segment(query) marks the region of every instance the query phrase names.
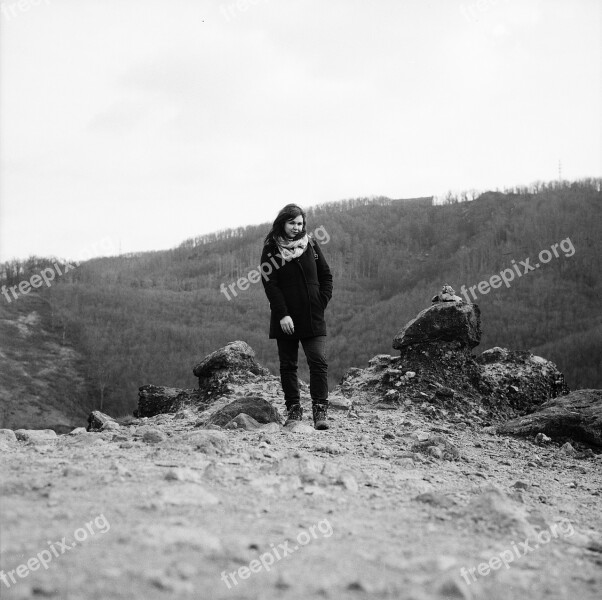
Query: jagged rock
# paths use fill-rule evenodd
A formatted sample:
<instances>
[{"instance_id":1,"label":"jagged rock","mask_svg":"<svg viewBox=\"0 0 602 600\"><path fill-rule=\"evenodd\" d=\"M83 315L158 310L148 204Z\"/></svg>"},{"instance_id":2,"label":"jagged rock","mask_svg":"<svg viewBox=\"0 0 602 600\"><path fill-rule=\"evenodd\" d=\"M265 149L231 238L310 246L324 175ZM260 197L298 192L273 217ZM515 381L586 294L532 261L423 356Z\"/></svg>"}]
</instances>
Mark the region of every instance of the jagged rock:
<instances>
[{"instance_id":1,"label":"jagged rock","mask_svg":"<svg viewBox=\"0 0 602 600\"><path fill-rule=\"evenodd\" d=\"M461 302L444 302L435 304L422 311L401 330L393 339L393 348L400 349L423 347L443 342L453 343L456 348L471 349L479 344L481 336L480 317L480 310L478 305Z\"/></svg>"},{"instance_id":2,"label":"jagged rock","mask_svg":"<svg viewBox=\"0 0 602 600\"><path fill-rule=\"evenodd\" d=\"M542 404L536 412L510 421L498 426L498 432L530 437L539 433L543 433L554 439L570 438L597 446L602 446L602 390L577 390L566 395L557 397Z\"/></svg>"},{"instance_id":3,"label":"jagged rock","mask_svg":"<svg viewBox=\"0 0 602 600\"><path fill-rule=\"evenodd\" d=\"M495 347L485 351L475 359L477 363L481 368L480 387L484 392L504 397L512 407L520 413L529 412L547 400L568 393L568 389L563 376L554 363L525 351L512 351L499 347Z\"/></svg>"},{"instance_id":4,"label":"jagged rock","mask_svg":"<svg viewBox=\"0 0 602 600\"><path fill-rule=\"evenodd\" d=\"M245 413L240 413L226 424L223 428L228 429L253 430L260 428L261 426L259 422Z\"/></svg>"},{"instance_id":5,"label":"jagged rock","mask_svg":"<svg viewBox=\"0 0 602 600\"><path fill-rule=\"evenodd\" d=\"M559 451L560 453L565 455L568 456L576 456L577 453L573 446L568 442L566 442L566 443L562 445Z\"/></svg>"},{"instance_id":6,"label":"jagged rock","mask_svg":"<svg viewBox=\"0 0 602 600\"><path fill-rule=\"evenodd\" d=\"M139 388L138 401L138 408L134 415L140 418L147 417L152 417L161 414L168 414L175 413L185 407L192 405L202 405L205 400L200 391L195 389L183 389L160 386L148 385L144 385Z\"/></svg>"},{"instance_id":7,"label":"jagged rock","mask_svg":"<svg viewBox=\"0 0 602 600\"><path fill-rule=\"evenodd\" d=\"M40 443L48 443L57 439L57 435L55 431L51 429L33 430L19 429L14 432L16 438L20 441L27 442L35 444Z\"/></svg>"},{"instance_id":8,"label":"jagged rock","mask_svg":"<svg viewBox=\"0 0 602 600\"><path fill-rule=\"evenodd\" d=\"M87 432L102 431L104 427L110 423L115 423L118 425L115 420L111 417L99 411L92 411L88 417L88 421Z\"/></svg>"},{"instance_id":9,"label":"jagged rock","mask_svg":"<svg viewBox=\"0 0 602 600\"><path fill-rule=\"evenodd\" d=\"M279 413L270 402L258 396L248 396L234 401L217 411L209 418L208 425L218 425L223 427L240 413L244 413L260 423L268 423L272 422L280 424L281 420Z\"/></svg>"},{"instance_id":10,"label":"jagged rock","mask_svg":"<svg viewBox=\"0 0 602 600\"><path fill-rule=\"evenodd\" d=\"M73 436L82 434L87 432L86 428L82 427L76 427L78 428L74 428L69 434L69 435Z\"/></svg>"},{"instance_id":11,"label":"jagged rock","mask_svg":"<svg viewBox=\"0 0 602 600\"><path fill-rule=\"evenodd\" d=\"M245 341L234 341L208 355L193 368L193 374L199 378L199 389L206 399L212 399L228 393L230 384L240 384L253 380L258 376L271 376L270 372L255 361L255 352Z\"/></svg>"}]
</instances>

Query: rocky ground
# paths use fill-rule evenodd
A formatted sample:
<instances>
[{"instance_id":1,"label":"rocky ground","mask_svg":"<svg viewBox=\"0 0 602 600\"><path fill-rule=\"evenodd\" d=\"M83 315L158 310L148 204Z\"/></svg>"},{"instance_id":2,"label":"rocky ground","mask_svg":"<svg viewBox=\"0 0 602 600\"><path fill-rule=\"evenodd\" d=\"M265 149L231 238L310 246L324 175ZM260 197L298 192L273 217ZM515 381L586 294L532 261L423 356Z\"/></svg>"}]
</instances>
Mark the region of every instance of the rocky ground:
<instances>
[{"instance_id":1,"label":"rocky ground","mask_svg":"<svg viewBox=\"0 0 602 600\"><path fill-rule=\"evenodd\" d=\"M307 386L302 386L305 420L284 428L279 380L255 362L253 349L239 340L209 355L193 368L200 386L192 391L142 385L136 416L117 421L93 412L87 426L59 436L52 430L0 430L0 451L3 463L0 594L2 598L117 599L203 598L208 599L392 598L405 600L468 599L482 600L602 598L602 443L600 391L570 394L555 365L530 353L494 348L477 357L469 353L481 337L478 307L453 300L424 311L394 339L400 356L374 356L366 369L351 368L330 397L329 431L313 430Z\"/></svg>"},{"instance_id":2,"label":"rocky ground","mask_svg":"<svg viewBox=\"0 0 602 600\"><path fill-rule=\"evenodd\" d=\"M464 420L449 426L411 406L393 409L376 408L372 400L357 397L352 407L330 410L330 431L312 430L308 394L304 393L305 423L290 430L273 423L251 430L198 428L207 415L239 396L259 396L280 405L276 379L259 376L203 412L191 409L123 422L103 432L78 431L68 435L18 432L19 440L4 429L2 436L3 471L1 553L5 582L0 584L2 598L122 599L197 598L280 598L513 599L600 598L602 591L602 454L572 455L553 442L543 444L497 435L493 429ZM335 394L332 399L343 407L349 402Z\"/></svg>"}]
</instances>

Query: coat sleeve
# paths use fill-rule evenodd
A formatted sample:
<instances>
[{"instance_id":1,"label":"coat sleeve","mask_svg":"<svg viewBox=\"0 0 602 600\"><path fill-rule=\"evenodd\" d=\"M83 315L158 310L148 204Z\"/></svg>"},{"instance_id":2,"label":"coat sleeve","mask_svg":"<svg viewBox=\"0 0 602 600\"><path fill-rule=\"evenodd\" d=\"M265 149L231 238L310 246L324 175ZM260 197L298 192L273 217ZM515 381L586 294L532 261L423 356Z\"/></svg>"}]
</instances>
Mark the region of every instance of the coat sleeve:
<instances>
[{"instance_id":1,"label":"coat sleeve","mask_svg":"<svg viewBox=\"0 0 602 600\"><path fill-rule=\"evenodd\" d=\"M284 296L278 285L275 269L268 256L268 246L264 246L261 257L260 271L262 275L262 282L265 292L270 304L270 308L272 312L279 321L284 317L289 315ZM271 266L271 272L268 273L267 265ZM266 268L262 268L265 263Z\"/></svg>"},{"instance_id":2,"label":"coat sleeve","mask_svg":"<svg viewBox=\"0 0 602 600\"><path fill-rule=\"evenodd\" d=\"M332 296L333 286L333 277L330 269L320 247L314 239L314 244L315 250L318 255L318 258L316 262L317 273L320 286L320 294L325 300L325 305L329 302Z\"/></svg>"}]
</instances>

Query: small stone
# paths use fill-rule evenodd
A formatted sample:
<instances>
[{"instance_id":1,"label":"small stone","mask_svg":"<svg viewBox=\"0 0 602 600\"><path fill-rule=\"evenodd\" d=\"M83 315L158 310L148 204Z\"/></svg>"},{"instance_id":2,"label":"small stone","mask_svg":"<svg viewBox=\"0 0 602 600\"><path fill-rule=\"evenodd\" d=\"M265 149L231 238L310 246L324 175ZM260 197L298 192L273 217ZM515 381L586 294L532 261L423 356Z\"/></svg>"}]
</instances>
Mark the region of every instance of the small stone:
<instances>
[{"instance_id":1,"label":"small stone","mask_svg":"<svg viewBox=\"0 0 602 600\"><path fill-rule=\"evenodd\" d=\"M347 472L342 472L339 477L339 483L342 483L344 487L348 490L352 492L357 492L359 488L358 484L355 478L351 473Z\"/></svg>"},{"instance_id":2,"label":"small stone","mask_svg":"<svg viewBox=\"0 0 602 600\"><path fill-rule=\"evenodd\" d=\"M87 471L83 468L75 465L71 465L66 467L63 471L63 476L68 477L78 477L87 475Z\"/></svg>"},{"instance_id":3,"label":"small stone","mask_svg":"<svg viewBox=\"0 0 602 600\"><path fill-rule=\"evenodd\" d=\"M200 430L189 433L185 438L194 448L207 454L215 455L214 454L226 452L229 446L228 436L222 432L209 429L207 430Z\"/></svg>"},{"instance_id":4,"label":"small stone","mask_svg":"<svg viewBox=\"0 0 602 600\"><path fill-rule=\"evenodd\" d=\"M575 449L573 447L569 442L566 442L565 444L561 446L559 452L567 456L575 456L577 453Z\"/></svg>"},{"instance_id":5,"label":"small stone","mask_svg":"<svg viewBox=\"0 0 602 600\"><path fill-rule=\"evenodd\" d=\"M436 446L429 446L426 451L428 455L432 456L438 459L442 459L443 457L443 451L440 447Z\"/></svg>"},{"instance_id":6,"label":"small stone","mask_svg":"<svg viewBox=\"0 0 602 600\"><path fill-rule=\"evenodd\" d=\"M171 578L164 575L153 575L149 577L149 581L152 585L161 590L178 594L192 594L195 588L192 582Z\"/></svg>"},{"instance_id":7,"label":"small stone","mask_svg":"<svg viewBox=\"0 0 602 600\"><path fill-rule=\"evenodd\" d=\"M34 430L19 429L14 432L16 438L20 441L36 444L41 443L48 443L57 439L57 435L55 431L50 429Z\"/></svg>"},{"instance_id":8,"label":"small stone","mask_svg":"<svg viewBox=\"0 0 602 600\"><path fill-rule=\"evenodd\" d=\"M292 423L284 427L282 429L291 433L302 434L311 434L315 433L315 429L307 423L300 421L293 421Z\"/></svg>"},{"instance_id":9,"label":"small stone","mask_svg":"<svg viewBox=\"0 0 602 600\"><path fill-rule=\"evenodd\" d=\"M87 431L98 431L102 430L103 426L110 422L116 422L113 418L106 414L99 411L92 411L88 417L88 424Z\"/></svg>"},{"instance_id":10,"label":"small stone","mask_svg":"<svg viewBox=\"0 0 602 600\"><path fill-rule=\"evenodd\" d=\"M74 428L69 434L70 435L78 435L86 433L86 428L82 427L76 427L78 428Z\"/></svg>"},{"instance_id":11,"label":"small stone","mask_svg":"<svg viewBox=\"0 0 602 600\"><path fill-rule=\"evenodd\" d=\"M5 442L10 445L16 445L18 441L14 431L10 429L0 429L0 441Z\"/></svg>"},{"instance_id":12,"label":"small stone","mask_svg":"<svg viewBox=\"0 0 602 600\"><path fill-rule=\"evenodd\" d=\"M253 430L260 428L260 423L256 420L250 416L244 413L240 413L230 421L223 427L226 429L236 429L248 431Z\"/></svg>"},{"instance_id":13,"label":"small stone","mask_svg":"<svg viewBox=\"0 0 602 600\"><path fill-rule=\"evenodd\" d=\"M161 431L152 429L145 431L142 437L142 441L151 444L158 443L163 441L167 438Z\"/></svg>"},{"instance_id":14,"label":"small stone","mask_svg":"<svg viewBox=\"0 0 602 600\"><path fill-rule=\"evenodd\" d=\"M444 495L431 492L425 492L415 497L414 500L420 502L443 508L448 508L452 507L456 504L454 500Z\"/></svg>"},{"instance_id":15,"label":"small stone","mask_svg":"<svg viewBox=\"0 0 602 600\"><path fill-rule=\"evenodd\" d=\"M540 432L535 437L535 441L538 445L542 445L547 444L551 442L551 438L546 435L545 434Z\"/></svg>"},{"instance_id":16,"label":"small stone","mask_svg":"<svg viewBox=\"0 0 602 600\"><path fill-rule=\"evenodd\" d=\"M518 489L527 489L530 487L529 484L523 481L516 481L512 486L513 488Z\"/></svg>"},{"instance_id":17,"label":"small stone","mask_svg":"<svg viewBox=\"0 0 602 600\"><path fill-rule=\"evenodd\" d=\"M113 431L118 430L122 427L115 421L107 421L107 422L103 424L100 430L101 431Z\"/></svg>"},{"instance_id":18,"label":"small stone","mask_svg":"<svg viewBox=\"0 0 602 600\"><path fill-rule=\"evenodd\" d=\"M282 428L280 424L273 422L265 424L261 425L260 424L260 429L262 432L269 433L273 433L280 432Z\"/></svg>"}]
</instances>

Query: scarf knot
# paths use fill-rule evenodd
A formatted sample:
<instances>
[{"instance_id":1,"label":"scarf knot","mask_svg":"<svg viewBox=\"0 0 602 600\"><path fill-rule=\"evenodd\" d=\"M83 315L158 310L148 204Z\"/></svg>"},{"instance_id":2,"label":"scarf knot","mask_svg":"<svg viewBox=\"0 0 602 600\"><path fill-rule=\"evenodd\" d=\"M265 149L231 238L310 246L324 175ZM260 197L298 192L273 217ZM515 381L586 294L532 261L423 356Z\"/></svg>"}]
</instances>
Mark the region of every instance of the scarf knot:
<instances>
[{"instance_id":1,"label":"scarf knot","mask_svg":"<svg viewBox=\"0 0 602 600\"><path fill-rule=\"evenodd\" d=\"M304 234L300 239L286 240L280 236L276 236L275 239L276 244L282 258L287 262L302 255L307 247L309 240L308 234Z\"/></svg>"}]
</instances>

